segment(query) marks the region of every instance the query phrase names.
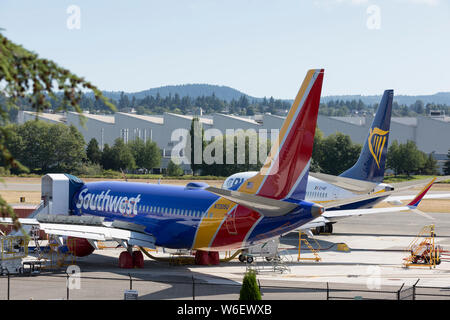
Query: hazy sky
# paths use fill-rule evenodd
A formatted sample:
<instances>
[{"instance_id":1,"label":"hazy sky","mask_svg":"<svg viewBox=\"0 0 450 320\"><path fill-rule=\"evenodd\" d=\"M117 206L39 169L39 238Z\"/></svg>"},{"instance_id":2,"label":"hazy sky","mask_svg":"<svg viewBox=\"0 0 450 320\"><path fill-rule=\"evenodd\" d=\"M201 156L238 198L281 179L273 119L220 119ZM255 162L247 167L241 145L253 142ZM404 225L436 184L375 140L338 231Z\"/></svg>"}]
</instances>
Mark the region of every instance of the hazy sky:
<instances>
[{"instance_id":1,"label":"hazy sky","mask_svg":"<svg viewBox=\"0 0 450 320\"><path fill-rule=\"evenodd\" d=\"M307 70L311 68L326 68L323 95L346 94L382 94L384 89L394 89L397 94L430 94L450 90L450 0L255 0L218 0L110 1L64 0L42 1L0 0L0 26L7 37L44 57L52 59L62 66L91 81L103 90L125 91L132 92L170 84L205 83L231 86L253 96L270 96L293 99ZM67 12L72 4L81 10L78 20L75 11Z\"/></svg>"}]
</instances>

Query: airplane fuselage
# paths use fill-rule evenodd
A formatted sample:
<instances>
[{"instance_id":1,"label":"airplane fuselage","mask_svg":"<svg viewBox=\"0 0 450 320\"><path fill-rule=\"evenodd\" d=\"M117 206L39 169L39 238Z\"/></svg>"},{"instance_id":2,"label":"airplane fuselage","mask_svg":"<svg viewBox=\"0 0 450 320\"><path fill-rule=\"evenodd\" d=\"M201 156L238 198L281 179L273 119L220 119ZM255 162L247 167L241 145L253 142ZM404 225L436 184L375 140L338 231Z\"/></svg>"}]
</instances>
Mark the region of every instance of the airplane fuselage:
<instances>
[{"instance_id":1,"label":"airplane fuselage","mask_svg":"<svg viewBox=\"0 0 450 320\"><path fill-rule=\"evenodd\" d=\"M321 180L309 175L306 189L305 200L319 204L323 204L331 201L347 199L356 197L360 195ZM381 194L380 196L372 199L357 202L345 205L337 209L355 209L370 208L372 207L381 201L386 197L382 192L388 187L390 186L384 183L379 183L376 187L373 192ZM255 171L243 172L234 174L228 177L224 182L222 188L229 190L236 190L247 180L257 174L256 170Z\"/></svg>"},{"instance_id":2,"label":"airplane fuselage","mask_svg":"<svg viewBox=\"0 0 450 320\"><path fill-rule=\"evenodd\" d=\"M155 237L157 246L179 249L225 250L229 249L244 248L291 231L312 220L311 208L313 204L305 201L297 202L299 206L291 212L285 215L277 217L265 217L254 211L208 192L198 185L186 187L180 186L125 182L92 182L84 185L74 196L72 203L72 213L78 215L91 215L104 217L106 221L118 220L125 221L140 226L145 227L145 231Z\"/></svg>"}]
</instances>

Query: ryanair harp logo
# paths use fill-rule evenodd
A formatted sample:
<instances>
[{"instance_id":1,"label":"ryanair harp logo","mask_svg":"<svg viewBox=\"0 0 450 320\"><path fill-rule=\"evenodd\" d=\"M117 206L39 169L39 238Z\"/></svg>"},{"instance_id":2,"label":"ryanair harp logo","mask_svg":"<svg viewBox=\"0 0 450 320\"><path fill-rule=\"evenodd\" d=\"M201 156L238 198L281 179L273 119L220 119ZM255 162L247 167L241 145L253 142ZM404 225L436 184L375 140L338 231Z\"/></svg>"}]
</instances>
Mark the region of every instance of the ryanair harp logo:
<instances>
[{"instance_id":1,"label":"ryanair harp logo","mask_svg":"<svg viewBox=\"0 0 450 320\"><path fill-rule=\"evenodd\" d=\"M385 143L387 139L386 135L390 132L388 131L384 131L376 127L375 128L371 128L368 140L369 149L377 164L378 168L380 168L380 162L382 153Z\"/></svg>"}]
</instances>

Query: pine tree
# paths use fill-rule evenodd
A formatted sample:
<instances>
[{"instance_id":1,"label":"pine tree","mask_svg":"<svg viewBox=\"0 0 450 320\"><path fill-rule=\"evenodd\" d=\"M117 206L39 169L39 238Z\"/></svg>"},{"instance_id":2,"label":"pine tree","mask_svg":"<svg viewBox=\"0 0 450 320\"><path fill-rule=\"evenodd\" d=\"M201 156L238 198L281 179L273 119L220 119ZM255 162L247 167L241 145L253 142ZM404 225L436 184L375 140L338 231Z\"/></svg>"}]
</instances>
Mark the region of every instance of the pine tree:
<instances>
[{"instance_id":1,"label":"pine tree","mask_svg":"<svg viewBox=\"0 0 450 320\"><path fill-rule=\"evenodd\" d=\"M204 138L204 130L200 121L199 118L193 118L191 125L190 134L190 141L188 141L186 148L186 154L190 156L191 168L194 175L196 174L196 172L202 169L204 165L203 156L203 151L206 145ZM195 144L196 139L201 141L201 150L196 150L199 148ZM200 158L202 163L194 163L199 161ZM201 135L198 133L201 129Z\"/></svg>"},{"instance_id":2,"label":"pine tree","mask_svg":"<svg viewBox=\"0 0 450 320\"><path fill-rule=\"evenodd\" d=\"M97 140L94 138L92 138L89 142L87 148L86 153L88 160L92 162L93 163L99 164L101 161L102 157L102 153L99 148Z\"/></svg>"},{"instance_id":3,"label":"pine tree","mask_svg":"<svg viewBox=\"0 0 450 320\"><path fill-rule=\"evenodd\" d=\"M447 159L449 159L445 162L444 167L444 174L446 175L450 175L450 149L448 150Z\"/></svg>"},{"instance_id":4,"label":"pine tree","mask_svg":"<svg viewBox=\"0 0 450 320\"><path fill-rule=\"evenodd\" d=\"M435 160L432 153L430 153L427 157L425 153L423 154L424 160L424 164L422 170L421 168L421 173L427 175L438 175L439 173L437 162L436 158Z\"/></svg>"},{"instance_id":5,"label":"pine tree","mask_svg":"<svg viewBox=\"0 0 450 320\"><path fill-rule=\"evenodd\" d=\"M258 284L257 285L256 275L255 271L251 270L245 274L240 292L240 295L239 300L262 300L261 295Z\"/></svg>"}]
</instances>

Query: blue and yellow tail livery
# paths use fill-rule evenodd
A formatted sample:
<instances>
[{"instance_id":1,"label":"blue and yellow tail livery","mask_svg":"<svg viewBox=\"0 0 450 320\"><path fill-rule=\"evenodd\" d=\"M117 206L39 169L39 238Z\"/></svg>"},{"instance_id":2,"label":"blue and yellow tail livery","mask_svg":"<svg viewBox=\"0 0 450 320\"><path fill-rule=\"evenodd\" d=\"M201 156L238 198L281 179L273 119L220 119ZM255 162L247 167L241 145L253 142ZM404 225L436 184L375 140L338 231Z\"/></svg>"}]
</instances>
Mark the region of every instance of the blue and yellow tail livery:
<instances>
[{"instance_id":1,"label":"blue and yellow tail livery","mask_svg":"<svg viewBox=\"0 0 450 320\"><path fill-rule=\"evenodd\" d=\"M394 94L393 90L386 90L383 96L370 130L361 154L356 164L339 176L343 177L379 183L383 181L388 144L392 109L393 96Z\"/></svg>"}]
</instances>

